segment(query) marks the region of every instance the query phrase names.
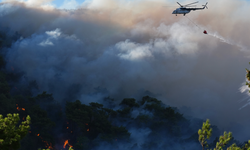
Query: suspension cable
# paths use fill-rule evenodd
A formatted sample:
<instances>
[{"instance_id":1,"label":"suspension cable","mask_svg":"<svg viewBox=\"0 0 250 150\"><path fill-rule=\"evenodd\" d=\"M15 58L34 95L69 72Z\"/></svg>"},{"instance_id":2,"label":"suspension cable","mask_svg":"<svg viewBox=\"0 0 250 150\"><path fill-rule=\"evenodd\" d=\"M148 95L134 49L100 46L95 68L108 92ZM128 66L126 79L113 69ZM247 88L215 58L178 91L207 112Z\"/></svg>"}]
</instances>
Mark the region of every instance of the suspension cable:
<instances>
[{"instance_id":1,"label":"suspension cable","mask_svg":"<svg viewBox=\"0 0 250 150\"><path fill-rule=\"evenodd\" d=\"M185 15L186 18L196 26L202 30L204 30L194 22L189 18Z\"/></svg>"}]
</instances>

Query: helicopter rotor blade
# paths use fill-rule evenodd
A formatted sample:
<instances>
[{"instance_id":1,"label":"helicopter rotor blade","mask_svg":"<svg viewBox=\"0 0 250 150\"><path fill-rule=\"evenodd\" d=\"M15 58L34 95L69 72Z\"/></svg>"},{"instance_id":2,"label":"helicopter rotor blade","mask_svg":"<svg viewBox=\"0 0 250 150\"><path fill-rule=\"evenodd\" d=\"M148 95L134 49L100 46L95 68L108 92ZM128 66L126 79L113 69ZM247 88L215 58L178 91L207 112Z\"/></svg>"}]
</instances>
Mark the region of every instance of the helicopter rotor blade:
<instances>
[{"instance_id":1,"label":"helicopter rotor blade","mask_svg":"<svg viewBox=\"0 0 250 150\"><path fill-rule=\"evenodd\" d=\"M177 7L175 6L161 6L164 7Z\"/></svg>"},{"instance_id":2,"label":"helicopter rotor blade","mask_svg":"<svg viewBox=\"0 0 250 150\"><path fill-rule=\"evenodd\" d=\"M182 7L183 7L178 1L177 4L178 4Z\"/></svg>"},{"instance_id":3,"label":"helicopter rotor blade","mask_svg":"<svg viewBox=\"0 0 250 150\"><path fill-rule=\"evenodd\" d=\"M199 1L195 2L185 5L183 6L193 5L191 4L199 3L197 2Z\"/></svg>"},{"instance_id":4,"label":"helicopter rotor blade","mask_svg":"<svg viewBox=\"0 0 250 150\"><path fill-rule=\"evenodd\" d=\"M187 6L190 7L196 7L198 5L190 5L192 6Z\"/></svg>"}]
</instances>

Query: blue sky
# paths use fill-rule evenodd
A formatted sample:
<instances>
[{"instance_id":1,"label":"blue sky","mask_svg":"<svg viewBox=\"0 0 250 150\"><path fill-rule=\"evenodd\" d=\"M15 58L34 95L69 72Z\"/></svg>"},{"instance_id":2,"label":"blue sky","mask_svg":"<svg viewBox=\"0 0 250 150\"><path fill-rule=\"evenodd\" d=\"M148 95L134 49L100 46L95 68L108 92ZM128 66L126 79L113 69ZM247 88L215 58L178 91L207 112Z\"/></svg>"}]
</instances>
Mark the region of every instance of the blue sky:
<instances>
[{"instance_id":1,"label":"blue sky","mask_svg":"<svg viewBox=\"0 0 250 150\"><path fill-rule=\"evenodd\" d=\"M62 6L63 4L66 0L54 0L52 3L54 4L58 7ZM86 0L74 0L79 4L80 4L84 2ZM67 0L69 1L71 0Z\"/></svg>"},{"instance_id":2,"label":"blue sky","mask_svg":"<svg viewBox=\"0 0 250 150\"><path fill-rule=\"evenodd\" d=\"M85 0L53 0L52 3L54 5L59 8L59 7L63 7L64 6L65 8L65 4L70 4L72 7L74 5L83 3ZM5 0L0 0L0 2L3 2ZM23 0L26 1L28 0Z\"/></svg>"}]
</instances>

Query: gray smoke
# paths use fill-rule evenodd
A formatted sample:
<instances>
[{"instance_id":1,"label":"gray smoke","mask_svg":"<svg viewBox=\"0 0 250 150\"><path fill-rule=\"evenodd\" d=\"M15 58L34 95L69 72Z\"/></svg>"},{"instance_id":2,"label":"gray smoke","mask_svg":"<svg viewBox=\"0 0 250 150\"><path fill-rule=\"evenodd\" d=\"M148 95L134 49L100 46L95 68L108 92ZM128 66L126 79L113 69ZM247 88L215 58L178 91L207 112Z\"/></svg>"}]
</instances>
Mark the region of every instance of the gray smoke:
<instances>
[{"instance_id":1,"label":"gray smoke","mask_svg":"<svg viewBox=\"0 0 250 150\"><path fill-rule=\"evenodd\" d=\"M181 15L177 16L171 14L173 8L161 6L173 5L162 0L155 1L139 1L92 0L84 3L78 8L74 10L62 10L41 5L48 1L42 1L33 5L23 2L3 3L0 7L0 27L6 27L21 34L23 38L14 43L12 47L6 50L5 58L8 60L6 70L24 74L19 84L27 84L31 81L36 80L41 91L46 91L53 94L58 101L79 99L84 103L95 102L99 101L105 97L109 96L120 102L122 98L131 97L140 98L146 94L150 93L168 105L180 107L185 106L190 107L192 111L181 110L186 114L205 119L208 118L222 129L233 131L235 138L242 140L250 139L250 121L248 116L250 112L249 105L239 110L247 101L241 101L246 95L241 93L239 89L245 80L245 70L248 66L249 56L249 23L244 14L249 13L249 2L242 1L224 0L220 1L210 0L208 4L209 10L191 12L188 17L198 25L198 27ZM203 35L203 29L207 30L210 35Z\"/></svg>"}]
</instances>

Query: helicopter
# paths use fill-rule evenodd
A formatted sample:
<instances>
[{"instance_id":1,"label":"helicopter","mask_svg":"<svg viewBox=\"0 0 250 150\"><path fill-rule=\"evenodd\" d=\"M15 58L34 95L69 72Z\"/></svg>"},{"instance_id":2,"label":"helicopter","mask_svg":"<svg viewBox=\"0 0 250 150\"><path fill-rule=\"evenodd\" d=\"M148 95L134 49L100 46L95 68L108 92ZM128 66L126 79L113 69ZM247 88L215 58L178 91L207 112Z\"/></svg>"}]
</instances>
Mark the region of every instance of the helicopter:
<instances>
[{"instance_id":1,"label":"helicopter","mask_svg":"<svg viewBox=\"0 0 250 150\"><path fill-rule=\"evenodd\" d=\"M192 10L194 11L197 10L201 10L205 8L207 8L208 10L207 3L205 5L201 5L204 7L200 8L192 8L190 5L197 3L199 3L197 2L199 1L195 2L185 5L181 5L181 4L177 2L177 4L178 4L182 7L178 8L172 12L172 14L176 14L177 17L177 14L183 14L184 16ZM189 7L191 8L186 8Z\"/></svg>"}]
</instances>

